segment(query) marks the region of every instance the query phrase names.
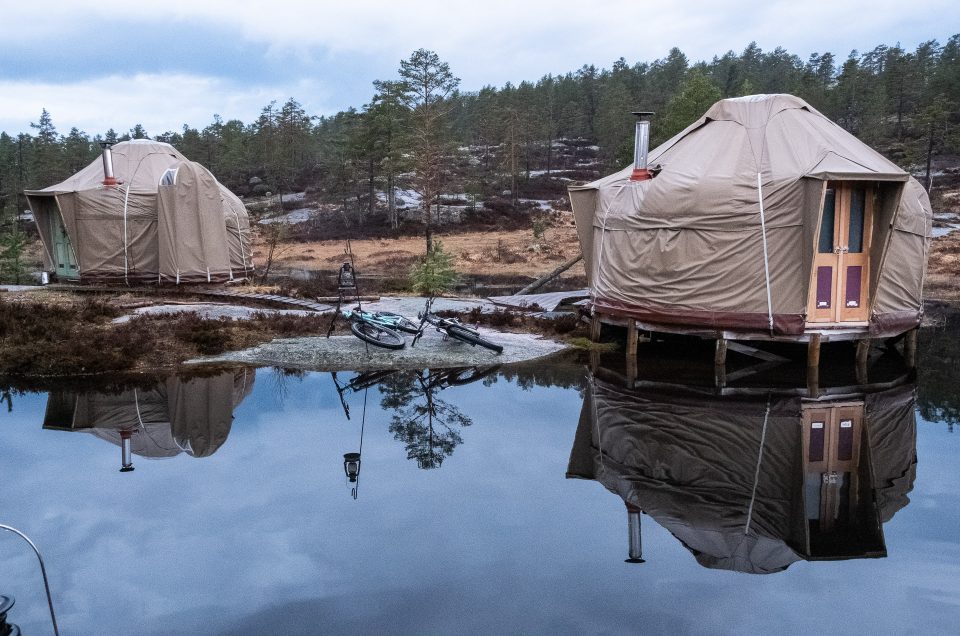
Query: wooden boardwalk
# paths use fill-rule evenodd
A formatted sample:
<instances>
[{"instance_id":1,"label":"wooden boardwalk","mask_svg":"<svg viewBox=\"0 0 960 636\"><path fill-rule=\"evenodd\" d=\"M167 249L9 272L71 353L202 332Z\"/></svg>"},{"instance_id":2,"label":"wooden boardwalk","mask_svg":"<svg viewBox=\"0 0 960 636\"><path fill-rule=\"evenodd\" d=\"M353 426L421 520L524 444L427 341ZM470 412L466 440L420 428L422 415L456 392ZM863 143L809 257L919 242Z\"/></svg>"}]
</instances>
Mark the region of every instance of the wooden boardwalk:
<instances>
[{"instance_id":1,"label":"wooden boardwalk","mask_svg":"<svg viewBox=\"0 0 960 636\"><path fill-rule=\"evenodd\" d=\"M329 304L324 304L308 300L273 294L261 294L225 289L188 289L163 294L170 296L212 297L239 301L249 303L255 303L314 311L322 313L331 311L335 308ZM81 285L48 285L45 289L78 293L135 293L156 294L164 292L155 287L116 287Z\"/></svg>"}]
</instances>

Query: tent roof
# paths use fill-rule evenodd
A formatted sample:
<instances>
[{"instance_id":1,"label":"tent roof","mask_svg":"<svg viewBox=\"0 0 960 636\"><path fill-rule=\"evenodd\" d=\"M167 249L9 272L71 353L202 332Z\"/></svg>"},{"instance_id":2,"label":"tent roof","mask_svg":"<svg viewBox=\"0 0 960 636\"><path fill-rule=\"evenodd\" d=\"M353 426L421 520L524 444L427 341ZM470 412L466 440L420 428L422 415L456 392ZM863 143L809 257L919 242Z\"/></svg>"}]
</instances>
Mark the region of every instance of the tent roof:
<instances>
[{"instance_id":1,"label":"tent roof","mask_svg":"<svg viewBox=\"0 0 960 636\"><path fill-rule=\"evenodd\" d=\"M704 115L682 131L650 152L648 165L659 166L664 171L657 179L669 176L669 171L682 170L689 159L691 145L699 155L731 158L721 150L738 140L747 142L753 160L750 165L718 166L722 174L732 171L746 171L755 175L759 169L775 178L793 179L808 177L823 179L863 179L893 181L907 181L909 174L891 162L798 97L786 94L762 94L721 100L714 104ZM622 170L582 186L572 186L570 190L591 190L628 181L632 171L632 165ZM737 136L726 124L732 124L746 132Z\"/></svg>"},{"instance_id":2,"label":"tent roof","mask_svg":"<svg viewBox=\"0 0 960 636\"><path fill-rule=\"evenodd\" d=\"M117 143L111 148L115 175L121 184L133 192L157 192L159 180L165 170L178 161L187 161L185 157L170 144L146 139L140 139ZM39 196L98 189L102 187L103 175L102 159L98 157L86 167L62 182L39 190L26 191L27 195Z\"/></svg>"}]
</instances>

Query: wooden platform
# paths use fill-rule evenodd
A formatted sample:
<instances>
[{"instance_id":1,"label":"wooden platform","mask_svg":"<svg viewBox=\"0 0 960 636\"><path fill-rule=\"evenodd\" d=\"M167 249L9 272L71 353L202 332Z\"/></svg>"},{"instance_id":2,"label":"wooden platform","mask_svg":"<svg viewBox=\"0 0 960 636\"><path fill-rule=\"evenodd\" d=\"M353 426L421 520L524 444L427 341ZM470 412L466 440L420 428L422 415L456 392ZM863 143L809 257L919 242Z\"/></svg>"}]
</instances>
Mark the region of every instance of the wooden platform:
<instances>
[{"instance_id":1,"label":"wooden platform","mask_svg":"<svg viewBox=\"0 0 960 636\"><path fill-rule=\"evenodd\" d=\"M803 334L785 335L722 329L711 329L653 324L622 316L596 313L583 319L590 325L591 341L599 341L603 324L626 328L626 371L624 380L627 386L633 386L637 376L637 357L638 343L650 340L640 336L640 332L677 334L716 341L714 362L716 387L721 390L740 376L753 374L785 362L786 358L743 343L748 342L766 342L806 344L806 385L804 396L817 398L825 394L819 385L820 349L823 343L848 341L856 343L855 366L858 386L867 384L867 370L869 354L872 344L868 323L826 324L808 328ZM757 359L759 364L727 375L727 355L729 350ZM906 332L903 341L903 356L908 368L915 368L918 327Z\"/></svg>"},{"instance_id":2,"label":"wooden platform","mask_svg":"<svg viewBox=\"0 0 960 636\"><path fill-rule=\"evenodd\" d=\"M867 323L858 323L846 325L826 325L815 328L809 328L802 334L790 335L774 334L752 331L742 331L726 329L711 329L700 327L690 327L679 325L666 326L659 324L648 323L630 318L607 314L595 314L594 321L599 316L600 323L631 329L631 324L636 330L692 336L708 339L722 339L736 341L753 341L809 343L814 335L818 335L821 343L830 342L858 340L868 337L869 328ZM588 323L592 319L584 318Z\"/></svg>"}]
</instances>

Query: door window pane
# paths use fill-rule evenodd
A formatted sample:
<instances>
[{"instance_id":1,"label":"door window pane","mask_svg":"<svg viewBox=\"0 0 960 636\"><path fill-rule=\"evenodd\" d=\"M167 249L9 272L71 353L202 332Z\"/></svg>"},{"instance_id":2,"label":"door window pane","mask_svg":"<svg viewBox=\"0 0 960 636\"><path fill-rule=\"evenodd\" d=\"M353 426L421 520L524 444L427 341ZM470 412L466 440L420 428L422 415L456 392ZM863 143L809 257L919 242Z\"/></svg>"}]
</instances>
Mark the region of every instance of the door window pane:
<instances>
[{"instance_id":1,"label":"door window pane","mask_svg":"<svg viewBox=\"0 0 960 636\"><path fill-rule=\"evenodd\" d=\"M834 188L827 188L825 196L823 214L821 224L818 248L818 253L832 253L834 250L834 232L835 204L836 194Z\"/></svg>"},{"instance_id":2,"label":"door window pane","mask_svg":"<svg viewBox=\"0 0 960 636\"><path fill-rule=\"evenodd\" d=\"M850 209L848 251L851 253L861 253L863 250L863 243L864 225L866 192L864 188L856 188L851 191Z\"/></svg>"},{"instance_id":3,"label":"door window pane","mask_svg":"<svg viewBox=\"0 0 960 636\"><path fill-rule=\"evenodd\" d=\"M833 295L833 268L829 266L820 266L817 268L816 291L816 309L823 309L831 307L831 299Z\"/></svg>"},{"instance_id":4,"label":"door window pane","mask_svg":"<svg viewBox=\"0 0 960 636\"><path fill-rule=\"evenodd\" d=\"M825 429L824 422L812 422L810 432L808 454L808 462L818 462L823 460L824 456Z\"/></svg>"},{"instance_id":5,"label":"door window pane","mask_svg":"<svg viewBox=\"0 0 960 636\"><path fill-rule=\"evenodd\" d=\"M854 430L852 420L841 420L839 434L837 459L841 461L848 461L852 459L853 447L853 436Z\"/></svg>"}]
</instances>

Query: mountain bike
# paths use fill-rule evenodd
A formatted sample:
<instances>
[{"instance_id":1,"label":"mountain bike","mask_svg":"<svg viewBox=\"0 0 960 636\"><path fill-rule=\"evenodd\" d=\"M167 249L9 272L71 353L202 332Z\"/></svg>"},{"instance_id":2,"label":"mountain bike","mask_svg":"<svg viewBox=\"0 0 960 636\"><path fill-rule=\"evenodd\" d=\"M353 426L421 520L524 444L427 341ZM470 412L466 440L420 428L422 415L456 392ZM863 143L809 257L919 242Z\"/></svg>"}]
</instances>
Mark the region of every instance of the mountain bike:
<instances>
[{"instance_id":1,"label":"mountain bike","mask_svg":"<svg viewBox=\"0 0 960 636\"><path fill-rule=\"evenodd\" d=\"M400 315L387 312L368 312L356 309L342 311L342 317L350 321L352 334L369 344L388 349L402 349L406 344L404 338L398 331L403 331L409 333L417 333L417 327L412 321Z\"/></svg>"},{"instance_id":2,"label":"mountain bike","mask_svg":"<svg viewBox=\"0 0 960 636\"><path fill-rule=\"evenodd\" d=\"M424 310L418 314L420 324L411 346L415 346L428 323L441 332L455 339L473 345L479 345L500 354L503 350L503 347L480 336L479 331L463 323L457 318L439 316L431 311L434 298L430 297L427 301Z\"/></svg>"}]
</instances>

